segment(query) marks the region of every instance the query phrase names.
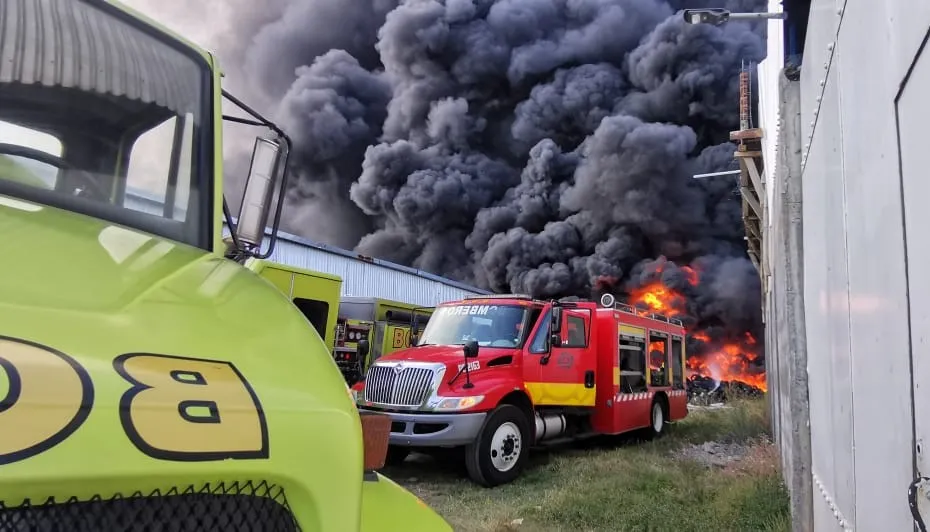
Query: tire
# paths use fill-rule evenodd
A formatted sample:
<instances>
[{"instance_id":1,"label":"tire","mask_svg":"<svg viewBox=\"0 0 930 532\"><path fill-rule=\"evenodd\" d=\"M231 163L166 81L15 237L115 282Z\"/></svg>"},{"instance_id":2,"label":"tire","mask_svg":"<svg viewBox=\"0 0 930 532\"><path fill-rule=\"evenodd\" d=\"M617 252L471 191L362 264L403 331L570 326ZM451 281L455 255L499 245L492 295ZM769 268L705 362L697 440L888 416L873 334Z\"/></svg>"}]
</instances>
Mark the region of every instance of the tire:
<instances>
[{"instance_id":1,"label":"tire","mask_svg":"<svg viewBox=\"0 0 930 532\"><path fill-rule=\"evenodd\" d=\"M647 430L650 438L657 438L663 435L665 431L665 427L667 423L667 409L663 401L657 397L653 399L650 411L650 424Z\"/></svg>"},{"instance_id":2,"label":"tire","mask_svg":"<svg viewBox=\"0 0 930 532\"><path fill-rule=\"evenodd\" d=\"M529 448L529 423L524 414L518 407L508 404L503 404L490 413L474 442L467 445L465 451L465 464L469 476L475 483L489 488L511 482L520 475L526 462Z\"/></svg>"},{"instance_id":3,"label":"tire","mask_svg":"<svg viewBox=\"0 0 930 532\"><path fill-rule=\"evenodd\" d=\"M397 466L403 463L410 454L410 449L406 447L402 447L391 445L389 445L385 460L385 466Z\"/></svg>"}]
</instances>

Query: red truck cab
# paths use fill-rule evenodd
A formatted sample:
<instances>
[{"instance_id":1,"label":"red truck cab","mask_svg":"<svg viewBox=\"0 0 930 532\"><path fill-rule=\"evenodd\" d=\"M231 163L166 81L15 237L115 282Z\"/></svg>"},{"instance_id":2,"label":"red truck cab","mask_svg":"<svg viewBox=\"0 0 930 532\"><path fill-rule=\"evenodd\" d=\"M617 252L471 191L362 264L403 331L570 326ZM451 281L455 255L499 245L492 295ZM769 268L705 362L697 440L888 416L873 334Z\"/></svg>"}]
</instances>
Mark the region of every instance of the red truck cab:
<instances>
[{"instance_id":1,"label":"red truck cab","mask_svg":"<svg viewBox=\"0 0 930 532\"><path fill-rule=\"evenodd\" d=\"M509 482L521 474L530 447L599 434L617 434L643 428L659 436L667 423L686 417L685 334L681 321L619 304L608 294L599 301L543 301L520 295L478 296L439 305L420 336L407 348L379 358L353 390L360 411L387 412L393 420L390 437L392 459L401 461L413 447L423 451L449 447L464 450L466 469L474 482L489 487Z\"/></svg>"}]
</instances>

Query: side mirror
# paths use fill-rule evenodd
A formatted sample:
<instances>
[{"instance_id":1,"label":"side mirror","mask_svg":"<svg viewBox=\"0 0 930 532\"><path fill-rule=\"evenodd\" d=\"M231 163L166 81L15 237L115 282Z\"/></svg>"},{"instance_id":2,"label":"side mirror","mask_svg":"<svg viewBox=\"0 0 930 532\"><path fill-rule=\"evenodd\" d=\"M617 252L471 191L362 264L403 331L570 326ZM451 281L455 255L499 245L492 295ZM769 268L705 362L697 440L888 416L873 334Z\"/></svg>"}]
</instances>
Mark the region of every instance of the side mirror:
<instances>
[{"instance_id":1,"label":"side mirror","mask_svg":"<svg viewBox=\"0 0 930 532\"><path fill-rule=\"evenodd\" d=\"M357 342L357 355L359 368L360 378L364 379L367 357L369 353L370 349L370 345L368 339L362 339Z\"/></svg>"},{"instance_id":2,"label":"side mirror","mask_svg":"<svg viewBox=\"0 0 930 532\"><path fill-rule=\"evenodd\" d=\"M563 315L562 312L563 310L562 307L553 306L551 313L551 319L550 330L552 334L557 334L561 332L562 319Z\"/></svg>"},{"instance_id":3,"label":"side mirror","mask_svg":"<svg viewBox=\"0 0 930 532\"><path fill-rule=\"evenodd\" d=\"M469 340L464 344L463 349L465 358L475 358L478 356L479 346L477 340Z\"/></svg>"},{"instance_id":4,"label":"side mirror","mask_svg":"<svg viewBox=\"0 0 930 532\"><path fill-rule=\"evenodd\" d=\"M562 343L561 340L561 336L559 332L551 332L549 342L550 347L560 347Z\"/></svg>"},{"instance_id":5,"label":"side mirror","mask_svg":"<svg viewBox=\"0 0 930 532\"><path fill-rule=\"evenodd\" d=\"M416 345L418 341L419 333L419 317L414 311L411 315L410 324L410 328L408 345L412 347Z\"/></svg>"},{"instance_id":6,"label":"side mirror","mask_svg":"<svg viewBox=\"0 0 930 532\"><path fill-rule=\"evenodd\" d=\"M357 342L357 353L360 359L365 357L369 354L370 348L370 342L366 339L362 339Z\"/></svg>"},{"instance_id":7,"label":"side mirror","mask_svg":"<svg viewBox=\"0 0 930 532\"><path fill-rule=\"evenodd\" d=\"M271 209L271 204L279 171L279 165L281 157L281 146L275 141L263 138L256 138L249 171L236 225L236 238L242 243L254 248L260 248Z\"/></svg>"}]
</instances>

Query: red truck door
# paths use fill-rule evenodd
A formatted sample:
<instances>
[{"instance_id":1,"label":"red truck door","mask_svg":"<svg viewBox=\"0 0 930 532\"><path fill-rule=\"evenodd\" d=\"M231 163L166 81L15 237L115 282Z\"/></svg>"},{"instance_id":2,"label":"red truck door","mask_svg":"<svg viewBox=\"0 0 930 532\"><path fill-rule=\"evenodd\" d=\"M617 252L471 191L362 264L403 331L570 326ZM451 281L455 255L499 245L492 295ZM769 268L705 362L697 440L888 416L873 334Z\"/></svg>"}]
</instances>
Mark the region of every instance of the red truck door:
<instances>
[{"instance_id":1,"label":"red truck door","mask_svg":"<svg viewBox=\"0 0 930 532\"><path fill-rule=\"evenodd\" d=\"M548 310L542 315L527 347L527 354L524 358L524 379L525 385L535 405L580 406L594 406L596 398L595 378L596 360L596 351L592 343L591 327L592 315L590 309L565 309L562 314L561 346L548 348L551 311Z\"/></svg>"}]
</instances>

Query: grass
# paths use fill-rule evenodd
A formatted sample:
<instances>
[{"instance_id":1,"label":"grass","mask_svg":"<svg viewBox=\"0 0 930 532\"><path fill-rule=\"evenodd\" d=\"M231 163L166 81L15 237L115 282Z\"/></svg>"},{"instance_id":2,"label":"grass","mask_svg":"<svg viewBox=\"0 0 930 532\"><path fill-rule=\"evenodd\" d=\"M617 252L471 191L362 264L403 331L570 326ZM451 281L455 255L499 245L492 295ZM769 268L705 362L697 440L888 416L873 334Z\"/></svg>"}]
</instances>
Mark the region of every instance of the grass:
<instances>
[{"instance_id":1,"label":"grass","mask_svg":"<svg viewBox=\"0 0 930 532\"><path fill-rule=\"evenodd\" d=\"M572 447L535 453L523 475L514 483L492 489L483 489L469 482L456 460L437 461L415 454L403 466L385 469L385 473L421 497L452 524L456 531L649 531L779 532L791 530L788 495L779 477L777 453L769 442L764 400L733 400L731 409L693 411L685 420L671 427L664 438L648 442L629 437L576 445ZM741 459L722 467L707 465L681 455L684 446L711 441L743 444L749 449Z\"/></svg>"}]
</instances>

